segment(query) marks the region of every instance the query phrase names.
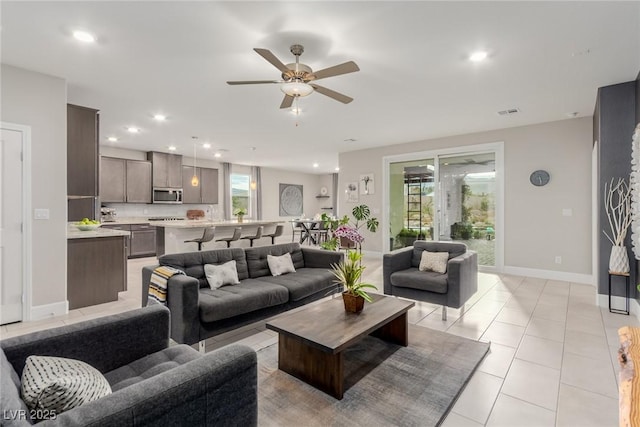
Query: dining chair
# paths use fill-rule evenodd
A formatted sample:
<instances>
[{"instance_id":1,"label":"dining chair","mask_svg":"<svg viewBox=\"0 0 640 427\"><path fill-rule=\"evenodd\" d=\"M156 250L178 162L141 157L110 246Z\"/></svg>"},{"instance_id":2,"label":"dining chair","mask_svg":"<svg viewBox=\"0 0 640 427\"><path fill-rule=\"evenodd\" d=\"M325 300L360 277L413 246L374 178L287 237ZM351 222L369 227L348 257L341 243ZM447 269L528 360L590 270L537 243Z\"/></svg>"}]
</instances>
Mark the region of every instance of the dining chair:
<instances>
[{"instance_id":1,"label":"dining chair","mask_svg":"<svg viewBox=\"0 0 640 427\"><path fill-rule=\"evenodd\" d=\"M293 241L294 243L296 234L300 235L299 236L299 241L301 241L302 237L302 227L300 222L293 220L295 221L291 221L292 231L292 243Z\"/></svg>"},{"instance_id":2,"label":"dining chair","mask_svg":"<svg viewBox=\"0 0 640 427\"><path fill-rule=\"evenodd\" d=\"M314 236L314 240L315 240L317 244L319 244L323 242L326 242L328 238L328 233L329 231L324 222L323 222L318 225L318 228L314 228L310 230L311 234Z\"/></svg>"},{"instance_id":3,"label":"dining chair","mask_svg":"<svg viewBox=\"0 0 640 427\"><path fill-rule=\"evenodd\" d=\"M198 251L201 251L202 249L203 244L212 240L213 240L214 236L214 232L215 228L213 227L208 227L204 229L203 235L202 237L189 240L185 240L184 243L189 243L193 242L198 244Z\"/></svg>"}]
</instances>

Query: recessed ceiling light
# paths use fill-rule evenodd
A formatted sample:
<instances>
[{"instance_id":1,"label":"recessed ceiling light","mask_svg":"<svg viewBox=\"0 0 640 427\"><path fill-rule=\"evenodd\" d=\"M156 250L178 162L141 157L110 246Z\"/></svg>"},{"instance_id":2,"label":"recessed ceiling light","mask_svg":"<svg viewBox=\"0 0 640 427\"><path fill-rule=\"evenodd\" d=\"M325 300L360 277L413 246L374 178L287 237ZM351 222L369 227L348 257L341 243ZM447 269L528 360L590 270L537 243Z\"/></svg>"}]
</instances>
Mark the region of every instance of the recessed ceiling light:
<instances>
[{"instance_id":1,"label":"recessed ceiling light","mask_svg":"<svg viewBox=\"0 0 640 427\"><path fill-rule=\"evenodd\" d=\"M219 152L216 152L214 155L215 158L219 158L223 155Z\"/></svg>"},{"instance_id":2,"label":"recessed ceiling light","mask_svg":"<svg viewBox=\"0 0 640 427\"><path fill-rule=\"evenodd\" d=\"M314 163L313 166L314 168L318 168L319 166L319 164L318 163Z\"/></svg>"},{"instance_id":3,"label":"recessed ceiling light","mask_svg":"<svg viewBox=\"0 0 640 427\"><path fill-rule=\"evenodd\" d=\"M302 109L297 107L292 107L291 109L291 113L295 115L297 115L302 112Z\"/></svg>"},{"instance_id":4,"label":"recessed ceiling light","mask_svg":"<svg viewBox=\"0 0 640 427\"><path fill-rule=\"evenodd\" d=\"M211 148L211 144L208 143L204 143L203 146L203 148L207 149Z\"/></svg>"},{"instance_id":5,"label":"recessed ceiling light","mask_svg":"<svg viewBox=\"0 0 640 427\"><path fill-rule=\"evenodd\" d=\"M87 43L92 43L96 40L95 36L85 31L79 30L77 30L73 32L73 34L74 38L80 41Z\"/></svg>"},{"instance_id":6,"label":"recessed ceiling light","mask_svg":"<svg viewBox=\"0 0 640 427\"><path fill-rule=\"evenodd\" d=\"M177 148L174 146L169 146L168 149L170 151L176 151Z\"/></svg>"},{"instance_id":7,"label":"recessed ceiling light","mask_svg":"<svg viewBox=\"0 0 640 427\"><path fill-rule=\"evenodd\" d=\"M114 136L110 136L112 137L109 137L106 139L110 142L117 142L118 140L118 138Z\"/></svg>"},{"instance_id":8,"label":"recessed ceiling light","mask_svg":"<svg viewBox=\"0 0 640 427\"><path fill-rule=\"evenodd\" d=\"M339 171L341 169L339 167L335 167L335 171Z\"/></svg>"},{"instance_id":9,"label":"recessed ceiling light","mask_svg":"<svg viewBox=\"0 0 640 427\"><path fill-rule=\"evenodd\" d=\"M469 60L474 62L478 62L482 61L487 58L488 54L486 51L476 51L469 56Z\"/></svg>"},{"instance_id":10,"label":"recessed ceiling light","mask_svg":"<svg viewBox=\"0 0 640 427\"><path fill-rule=\"evenodd\" d=\"M166 116L161 114L157 114L152 118L157 121L164 121L166 120Z\"/></svg>"},{"instance_id":11,"label":"recessed ceiling light","mask_svg":"<svg viewBox=\"0 0 640 427\"><path fill-rule=\"evenodd\" d=\"M140 129L136 127L135 127L132 126L127 128L127 131L131 133L139 133Z\"/></svg>"}]
</instances>

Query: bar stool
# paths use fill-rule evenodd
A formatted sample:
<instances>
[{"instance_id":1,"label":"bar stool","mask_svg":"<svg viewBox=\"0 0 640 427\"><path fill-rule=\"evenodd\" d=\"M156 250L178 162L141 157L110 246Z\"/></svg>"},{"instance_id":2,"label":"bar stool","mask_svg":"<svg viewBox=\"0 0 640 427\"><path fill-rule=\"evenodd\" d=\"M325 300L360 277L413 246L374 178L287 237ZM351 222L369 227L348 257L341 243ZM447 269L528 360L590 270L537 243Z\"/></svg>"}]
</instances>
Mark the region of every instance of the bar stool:
<instances>
[{"instance_id":1,"label":"bar stool","mask_svg":"<svg viewBox=\"0 0 640 427\"><path fill-rule=\"evenodd\" d=\"M203 237L189 240L185 240L184 243L187 243L194 242L198 244L198 251L201 251L203 243L209 242L209 241L213 240L214 236L214 232L215 228L213 227L208 227L204 229Z\"/></svg>"},{"instance_id":2,"label":"bar stool","mask_svg":"<svg viewBox=\"0 0 640 427\"><path fill-rule=\"evenodd\" d=\"M242 228L238 227L234 229L234 234L230 237L221 238L216 240L216 242L223 241L227 242L227 248L229 248L232 241L236 241L240 239Z\"/></svg>"},{"instance_id":3,"label":"bar stool","mask_svg":"<svg viewBox=\"0 0 640 427\"><path fill-rule=\"evenodd\" d=\"M245 239L250 240L250 247L253 247L253 244L254 240L260 239L262 237L263 229L264 231L264 226L259 226L256 231L256 235L249 235L241 237L241 239Z\"/></svg>"},{"instance_id":4,"label":"bar stool","mask_svg":"<svg viewBox=\"0 0 640 427\"><path fill-rule=\"evenodd\" d=\"M265 234L264 233L263 237L270 237L272 242L272 245L275 244L275 238L280 236L283 234L284 226L282 225L277 225L274 232L273 233Z\"/></svg>"}]
</instances>

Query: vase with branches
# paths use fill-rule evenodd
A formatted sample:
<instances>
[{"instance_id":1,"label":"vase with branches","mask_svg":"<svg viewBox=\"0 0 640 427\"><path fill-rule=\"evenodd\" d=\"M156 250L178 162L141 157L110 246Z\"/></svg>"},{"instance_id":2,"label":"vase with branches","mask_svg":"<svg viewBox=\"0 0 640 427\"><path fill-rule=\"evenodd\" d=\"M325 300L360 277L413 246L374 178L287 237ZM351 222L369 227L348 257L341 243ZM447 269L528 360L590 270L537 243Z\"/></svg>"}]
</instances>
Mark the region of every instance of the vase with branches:
<instances>
[{"instance_id":1,"label":"vase with branches","mask_svg":"<svg viewBox=\"0 0 640 427\"><path fill-rule=\"evenodd\" d=\"M629 272L629 262L627 250L624 244L628 229L632 221L631 202L631 189L624 178L612 178L609 183L605 183L604 190L604 194L605 210L607 214L610 230L609 234L605 229L603 232L607 238L612 244L611 254L609 264L609 271L616 273L621 273L625 274Z\"/></svg>"}]
</instances>

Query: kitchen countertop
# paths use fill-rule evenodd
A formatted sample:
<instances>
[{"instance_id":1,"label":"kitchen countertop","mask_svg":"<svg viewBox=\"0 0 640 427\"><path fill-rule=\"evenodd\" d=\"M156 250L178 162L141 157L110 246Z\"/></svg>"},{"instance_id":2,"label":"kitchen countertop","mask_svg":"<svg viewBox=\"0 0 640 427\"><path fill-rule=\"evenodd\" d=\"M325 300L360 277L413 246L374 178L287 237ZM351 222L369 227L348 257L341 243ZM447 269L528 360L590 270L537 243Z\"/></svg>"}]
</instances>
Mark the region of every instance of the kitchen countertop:
<instances>
[{"instance_id":1,"label":"kitchen countertop","mask_svg":"<svg viewBox=\"0 0 640 427\"><path fill-rule=\"evenodd\" d=\"M97 238L110 237L125 236L129 236L131 232L120 230L107 229L100 227L94 230L88 231L83 231L72 225L69 225L67 232L67 239Z\"/></svg>"},{"instance_id":2,"label":"kitchen countertop","mask_svg":"<svg viewBox=\"0 0 640 427\"><path fill-rule=\"evenodd\" d=\"M236 227L249 226L270 225L279 224L285 221L275 220L270 221L266 220L244 220L241 224L235 220L224 221L224 220L211 221L207 220L174 220L172 221L157 221L151 222L151 225L167 228L192 228L215 227Z\"/></svg>"}]
</instances>

